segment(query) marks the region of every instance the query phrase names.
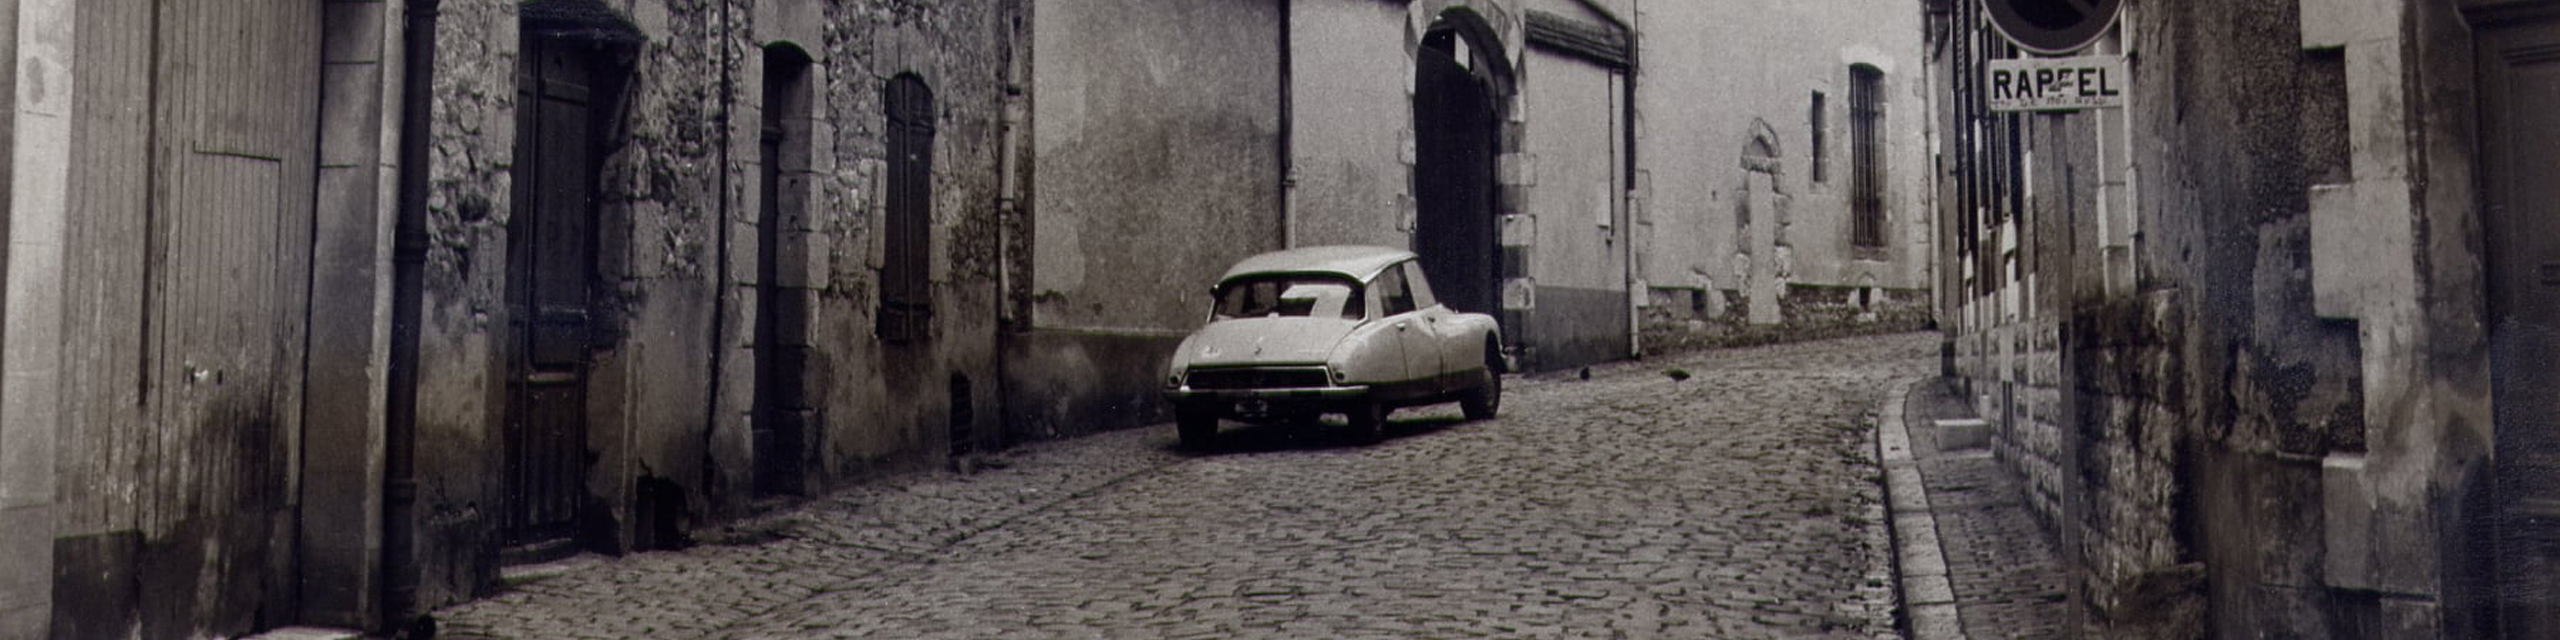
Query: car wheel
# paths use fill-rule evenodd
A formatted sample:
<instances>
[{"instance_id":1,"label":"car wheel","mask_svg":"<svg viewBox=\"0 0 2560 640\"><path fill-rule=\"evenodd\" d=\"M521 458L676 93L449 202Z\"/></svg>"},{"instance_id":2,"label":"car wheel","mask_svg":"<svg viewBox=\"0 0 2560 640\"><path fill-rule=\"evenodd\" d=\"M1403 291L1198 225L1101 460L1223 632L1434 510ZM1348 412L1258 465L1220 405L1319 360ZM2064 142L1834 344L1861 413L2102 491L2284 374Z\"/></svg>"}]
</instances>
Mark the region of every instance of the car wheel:
<instances>
[{"instance_id":1,"label":"car wheel","mask_svg":"<svg viewBox=\"0 0 2560 640\"><path fill-rule=\"evenodd\" d=\"M1218 429L1218 417L1216 413L1202 409L1176 408L1176 424L1180 441L1183 447L1196 450L1205 450L1214 444Z\"/></svg>"},{"instance_id":2,"label":"car wheel","mask_svg":"<svg viewBox=\"0 0 2560 640\"><path fill-rule=\"evenodd\" d=\"M1479 385L1461 397L1461 406L1464 416L1469 420L1485 420L1495 417L1500 406L1502 381L1498 353L1488 348Z\"/></svg>"},{"instance_id":3,"label":"car wheel","mask_svg":"<svg viewBox=\"0 0 2560 640\"><path fill-rule=\"evenodd\" d=\"M1383 404L1373 401L1367 401L1353 407L1346 414L1351 437L1356 441L1363 444L1375 443L1383 440L1385 428L1385 419L1390 410Z\"/></svg>"}]
</instances>

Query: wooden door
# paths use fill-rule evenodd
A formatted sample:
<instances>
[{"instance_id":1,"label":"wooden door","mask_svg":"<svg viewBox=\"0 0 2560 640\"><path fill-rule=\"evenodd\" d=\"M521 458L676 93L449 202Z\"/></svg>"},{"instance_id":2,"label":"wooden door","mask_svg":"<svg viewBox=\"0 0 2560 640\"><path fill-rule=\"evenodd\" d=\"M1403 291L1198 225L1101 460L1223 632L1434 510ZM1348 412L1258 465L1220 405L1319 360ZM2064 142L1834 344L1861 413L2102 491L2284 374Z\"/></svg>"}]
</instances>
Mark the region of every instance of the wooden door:
<instances>
[{"instance_id":1,"label":"wooden door","mask_svg":"<svg viewBox=\"0 0 2560 640\"><path fill-rule=\"evenodd\" d=\"M540 39L527 39L520 74L514 218L511 222L510 309L515 325L513 404L505 434L508 505L503 524L507 544L523 545L562 540L574 533L576 513L583 497L586 462L585 392L591 336L590 297L595 276L593 176L597 165L592 98L594 65L584 48Z\"/></svg>"},{"instance_id":2,"label":"wooden door","mask_svg":"<svg viewBox=\"0 0 2560 640\"><path fill-rule=\"evenodd\" d=\"M1495 313L1499 305L1499 255L1496 250L1495 176L1496 120L1492 98L1485 81L1442 49L1427 47L1417 54L1417 78L1414 102L1416 216L1413 247L1431 276L1441 303L1463 312Z\"/></svg>"},{"instance_id":3,"label":"wooden door","mask_svg":"<svg viewBox=\"0 0 2560 640\"><path fill-rule=\"evenodd\" d=\"M292 615L294 480L298 450L316 147L319 12L316 5L292 0L260 0L221 4L162 2L156 6L148 104L151 119L149 163L125 167L145 174L150 194L141 277L147 457L139 469L148 482L142 510L148 576L189 575L208 588L187 590L170 581L144 582L143 636L244 632L267 619Z\"/></svg>"},{"instance_id":4,"label":"wooden door","mask_svg":"<svg viewBox=\"0 0 2560 640\"><path fill-rule=\"evenodd\" d=\"M915 74L902 74L892 79L883 94L888 125L888 166L883 280L877 332L884 341L895 343L917 342L928 338L931 312L930 264L932 260L930 238L933 192L931 183L935 126L934 100L930 88Z\"/></svg>"},{"instance_id":5,"label":"wooden door","mask_svg":"<svg viewBox=\"0 0 2560 640\"><path fill-rule=\"evenodd\" d=\"M2560 73L2560 20L2483 30L2480 41L2485 235L2487 239L2492 382L2495 421L2497 597L2504 638L2560 638L2560 161Z\"/></svg>"}]
</instances>

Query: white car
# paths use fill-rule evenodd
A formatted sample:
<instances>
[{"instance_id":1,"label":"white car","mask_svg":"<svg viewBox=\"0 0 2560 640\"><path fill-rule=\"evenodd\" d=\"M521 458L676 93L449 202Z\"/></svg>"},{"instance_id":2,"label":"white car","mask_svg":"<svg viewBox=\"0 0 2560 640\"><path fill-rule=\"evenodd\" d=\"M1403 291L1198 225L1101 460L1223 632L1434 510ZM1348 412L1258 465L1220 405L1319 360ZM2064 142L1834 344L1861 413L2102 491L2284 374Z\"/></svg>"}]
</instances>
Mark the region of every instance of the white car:
<instances>
[{"instance_id":1,"label":"white car","mask_svg":"<svg viewBox=\"0 0 2560 640\"><path fill-rule=\"evenodd\" d=\"M1453 311L1435 300L1414 253L1385 247L1323 246L1272 252L1247 258L1228 270L1212 290L1213 307L1207 324L1187 337L1172 356L1165 395L1175 407L1181 442L1198 449L1212 443L1222 417L1258 422L1301 421L1326 413L1344 413L1356 437L1373 442L1381 437L1385 417L1394 408L1457 401L1468 419L1489 419L1498 412L1505 361L1496 319L1484 314Z\"/></svg>"}]
</instances>

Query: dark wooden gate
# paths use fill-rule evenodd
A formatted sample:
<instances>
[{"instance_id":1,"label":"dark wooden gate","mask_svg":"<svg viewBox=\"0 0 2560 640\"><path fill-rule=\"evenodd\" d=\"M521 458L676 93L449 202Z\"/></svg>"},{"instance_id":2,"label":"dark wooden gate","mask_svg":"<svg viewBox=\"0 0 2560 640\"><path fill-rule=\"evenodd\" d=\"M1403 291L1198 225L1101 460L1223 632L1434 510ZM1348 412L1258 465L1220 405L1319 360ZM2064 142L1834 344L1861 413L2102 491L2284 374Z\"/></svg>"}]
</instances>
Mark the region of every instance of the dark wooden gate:
<instances>
[{"instance_id":1,"label":"dark wooden gate","mask_svg":"<svg viewBox=\"0 0 2560 640\"><path fill-rule=\"evenodd\" d=\"M594 63L584 47L528 37L520 65L514 208L510 224L509 303L514 331L512 405L505 431L505 472L509 501L502 524L506 543L520 545L562 541L574 533L575 520L584 492L586 452L585 395L591 326L590 309L591 284L595 281L593 176L597 165L593 102Z\"/></svg>"},{"instance_id":2,"label":"dark wooden gate","mask_svg":"<svg viewBox=\"0 0 2560 640\"><path fill-rule=\"evenodd\" d=\"M804 373L809 354L804 255L785 240L807 224L798 189L784 189L786 180L805 188L806 154L800 128L786 125L787 120L805 117L809 60L787 44L768 47L765 57L762 122L760 128L758 307L754 342L756 355L754 450L757 490L769 494L801 494L808 490L805 461L811 448L809 427L814 417L807 398Z\"/></svg>"},{"instance_id":3,"label":"dark wooden gate","mask_svg":"<svg viewBox=\"0 0 2560 640\"><path fill-rule=\"evenodd\" d=\"M2498 605L2503 638L2560 638L2560 241L2560 168L2551 159L2560 149L2560 20L2481 31L2482 135L2494 410L2497 507L2495 532Z\"/></svg>"},{"instance_id":4,"label":"dark wooden gate","mask_svg":"<svg viewBox=\"0 0 2560 640\"><path fill-rule=\"evenodd\" d=\"M932 92L920 77L904 73L891 80L884 93L888 124L888 168L883 282L878 327L879 337L888 342L912 342L926 338L931 310L930 270L931 178L935 130Z\"/></svg>"},{"instance_id":5,"label":"dark wooden gate","mask_svg":"<svg viewBox=\"0 0 2560 640\"><path fill-rule=\"evenodd\" d=\"M1458 35L1442 31L1417 54L1417 78L1413 112L1416 157L1414 171L1416 206L1414 248L1439 300L1451 308L1467 312L1494 313L1499 305L1500 258L1496 249L1495 177L1496 119L1488 83L1452 56Z\"/></svg>"}]
</instances>

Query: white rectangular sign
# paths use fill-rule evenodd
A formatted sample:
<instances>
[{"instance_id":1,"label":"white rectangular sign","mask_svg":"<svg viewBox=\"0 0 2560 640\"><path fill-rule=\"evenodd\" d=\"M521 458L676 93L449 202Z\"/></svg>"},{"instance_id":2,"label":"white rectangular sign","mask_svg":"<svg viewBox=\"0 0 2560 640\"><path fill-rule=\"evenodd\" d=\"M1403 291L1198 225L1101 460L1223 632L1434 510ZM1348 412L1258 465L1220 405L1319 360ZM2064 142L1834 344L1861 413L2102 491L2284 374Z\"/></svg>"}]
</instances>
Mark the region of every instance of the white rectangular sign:
<instances>
[{"instance_id":1,"label":"white rectangular sign","mask_svg":"<svg viewBox=\"0 0 2560 640\"><path fill-rule=\"evenodd\" d=\"M1995 59L1988 61L1986 84L1989 109L1996 112L2069 110L2123 107L2131 82L2122 56L2085 56L2068 58Z\"/></svg>"}]
</instances>

